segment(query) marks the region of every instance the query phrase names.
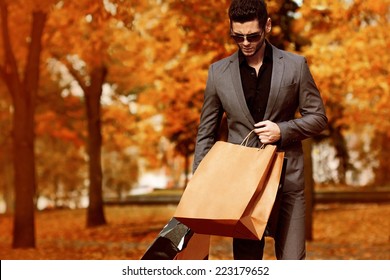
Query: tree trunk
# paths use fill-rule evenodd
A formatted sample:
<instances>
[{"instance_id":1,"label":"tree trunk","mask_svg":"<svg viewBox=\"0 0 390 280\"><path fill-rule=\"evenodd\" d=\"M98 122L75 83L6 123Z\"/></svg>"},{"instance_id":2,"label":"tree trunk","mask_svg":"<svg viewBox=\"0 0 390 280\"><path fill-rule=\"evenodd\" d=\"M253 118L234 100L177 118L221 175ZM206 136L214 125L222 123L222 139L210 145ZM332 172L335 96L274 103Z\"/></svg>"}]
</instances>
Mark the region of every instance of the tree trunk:
<instances>
[{"instance_id":1,"label":"tree trunk","mask_svg":"<svg viewBox=\"0 0 390 280\"><path fill-rule=\"evenodd\" d=\"M12 133L13 141L13 158L15 193L15 198L13 236L13 248L30 248L35 247L35 228L34 213L35 209L34 198L36 187L34 145L34 127L35 97L38 91L39 79L39 65L42 46L41 41L42 36L47 17L45 13L39 11L33 13L31 33L31 42L29 46L27 60L23 78L24 79L20 79L18 65L11 45L8 22L8 7L4 1L0 1L1 27L5 60L4 66L0 68L1 75L7 86L13 101L13 129Z\"/></svg>"},{"instance_id":2,"label":"tree trunk","mask_svg":"<svg viewBox=\"0 0 390 280\"><path fill-rule=\"evenodd\" d=\"M47 14L40 12L33 12L33 18L31 40L24 76L23 92L15 93L14 104L14 148L15 192L15 208L13 240L13 248L22 248L35 247L35 227L34 214L35 208L34 197L36 189L34 142L35 138L34 131L35 99L39 86L39 66L42 47L41 40L47 17Z\"/></svg>"},{"instance_id":3,"label":"tree trunk","mask_svg":"<svg viewBox=\"0 0 390 280\"><path fill-rule=\"evenodd\" d=\"M390 164L390 143L388 135L383 133L377 133L373 140L371 151L379 151L378 162L378 166L374 168L374 172L375 176L374 183L375 186L388 186L390 183L390 172L388 172Z\"/></svg>"},{"instance_id":4,"label":"tree trunk","mask_svg":"<svg viewBox=\"0 0 390 280\"><path fill-rule=\"evenodd\" d=\"M330 124L328 127L330 132L330 136L333 142L333 144L336 150L336 156L340 161L340 163L338 169L339 183L343 185L346 183L346 172L348 171L349 165L349 157L347 145L346 141L342 133L342 128L340 127L335 127Z\"/></svg>"},{"instance_id":5,"label":"tree trunk","mask_svg":"<svg viewBox=\"0 0 390 280\"><path fill-rule=\"evenodd\" d=\"M13 124L13 141L14 163L15 185L15 208L13 234L13 248L22 248L35 247L34 200L33 201L36 188L35 179L34 135L33 109L29 106L31 99L29 95L15 97L14 107Z\"/></svg>"},{"instance_id":6,"label":"tree trunk","mask_svg":"<svg viewBox=\"0 0 390 280\"><path fill-rule=\"evenodd\" d=\"M305 225L305 232L306 240L313 241L313 219L314 197L314 185L312 165L311 151L312 149L312 139L307 139L303 141L304 159L305 193L306 212Z\"/></svg>"},{"instance_id":7,"label":"tree trunk","mask_svg":"<svg viewBox=\"0 0 390 280\"><path fill-rule=\"evenodd\" d=\"M89 167L89 203L87 215L87 226L89 227L102 225L106 223L103 206L102 177L101 154L102 139L101 130L101 106L100 101L102 93L102 87L108 70L103 66L92 69L91 75L91 84L87 89L85 93L87 118L88 124L88 145Z\"/></svg>"}]
</instances>

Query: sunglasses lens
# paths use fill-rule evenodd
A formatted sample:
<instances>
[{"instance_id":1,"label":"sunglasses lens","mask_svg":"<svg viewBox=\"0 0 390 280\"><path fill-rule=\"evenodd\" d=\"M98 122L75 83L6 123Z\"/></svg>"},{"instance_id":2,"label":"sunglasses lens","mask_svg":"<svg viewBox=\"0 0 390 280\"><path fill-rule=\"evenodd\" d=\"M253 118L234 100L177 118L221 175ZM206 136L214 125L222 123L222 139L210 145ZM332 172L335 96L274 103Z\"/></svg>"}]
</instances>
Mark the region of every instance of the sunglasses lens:
<instances>
[{"instance_id":1,"label":"sunglasses lens","mask_svg":"<svg viewBox=\"0 0 390 280\"><path fill-rule=\"evenodd\" d=\"M237 43L241 43L244 42L245 38L246 37L240 36L238 36L232 35L232 37Z\"/></svg>"},{"instance_id":2,"label":"sunglasses lens","mask_svg":"<svg viewBox=\"0 0 390 280\"><path fill-rule=\"evenodd\" d=\"M251 42L256 42L260 39L260 35L255 35L251 36L248 37L247 35L247 38L246 38L248 42L253 43Z\"/></svg>"}]
</instances>

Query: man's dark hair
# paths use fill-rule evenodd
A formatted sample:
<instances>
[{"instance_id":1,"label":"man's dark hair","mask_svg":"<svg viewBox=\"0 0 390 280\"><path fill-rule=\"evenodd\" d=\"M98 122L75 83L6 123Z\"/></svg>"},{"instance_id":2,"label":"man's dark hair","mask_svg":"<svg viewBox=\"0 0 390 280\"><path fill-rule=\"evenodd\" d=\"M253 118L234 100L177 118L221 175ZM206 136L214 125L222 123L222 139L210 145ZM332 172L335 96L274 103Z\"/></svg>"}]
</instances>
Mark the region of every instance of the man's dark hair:
<instances>
[{"instance_id":1,"label":"man's dark hair","mask_svg":"<svg viewBox=\"0 0 390 280\"><path fill-rule=\"evenodd\" d=\"M263 0L232 0L231 4L229 8L229 13L230 25L233 22L238 22L242 23L250 21L257 19L259 23L259 27L262 28L264 27L268 18L268 14L266 4Z\"/></svg>"}]
</instances>

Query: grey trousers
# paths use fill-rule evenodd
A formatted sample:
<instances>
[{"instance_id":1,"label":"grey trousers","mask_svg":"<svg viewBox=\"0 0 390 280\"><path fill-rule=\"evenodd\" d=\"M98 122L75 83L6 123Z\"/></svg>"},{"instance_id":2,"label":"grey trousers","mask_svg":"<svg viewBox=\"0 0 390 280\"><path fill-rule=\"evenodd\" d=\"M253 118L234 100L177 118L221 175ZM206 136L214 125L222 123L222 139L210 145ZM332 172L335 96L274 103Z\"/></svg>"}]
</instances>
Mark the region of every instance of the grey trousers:
<instances>
[{"instance_id":1,"label":"grey trousers","mask_svg":"<svg viewBox=\"0 0 390 280\"><path fill-rule=\"evenodd\" d=\"M306 255L305 236L305 205L304 190L298 191L289 191L281 193L281 198L280 205L277 217L275 235L274 233L275 247L275 255L278 260L300 260L305 259ZM248 260L263 259L263 254L265 241L263 236L262 240L253 240L233 238L233 253L234 259L241 260Z\"/></svg>"}]
</instances>

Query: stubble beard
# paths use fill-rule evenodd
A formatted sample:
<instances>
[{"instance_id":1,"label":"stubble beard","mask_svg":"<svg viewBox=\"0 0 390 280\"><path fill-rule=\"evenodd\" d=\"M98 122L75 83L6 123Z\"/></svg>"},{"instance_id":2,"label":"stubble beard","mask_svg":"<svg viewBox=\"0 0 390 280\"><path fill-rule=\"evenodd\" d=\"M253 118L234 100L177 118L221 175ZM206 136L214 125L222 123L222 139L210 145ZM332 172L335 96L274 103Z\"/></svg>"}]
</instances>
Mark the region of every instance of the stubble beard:
<instances>
[{"instance_id":1,"label":"stubble beard","mask_svg":"<svg viewBox=\"0 0 390 280\"><path fill-rule=\"evenodd\" d=\"M245 57L250 58L254 57L264 45L265 43L265 39L264 37L262 41L260 45L259 43L258 45L253 53L248 55L244 52L242 47L240 47L241 50Z\"/></svg>"}]
</instances>

